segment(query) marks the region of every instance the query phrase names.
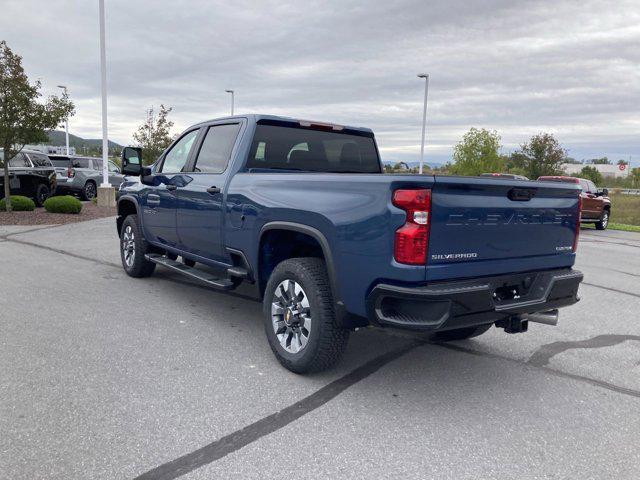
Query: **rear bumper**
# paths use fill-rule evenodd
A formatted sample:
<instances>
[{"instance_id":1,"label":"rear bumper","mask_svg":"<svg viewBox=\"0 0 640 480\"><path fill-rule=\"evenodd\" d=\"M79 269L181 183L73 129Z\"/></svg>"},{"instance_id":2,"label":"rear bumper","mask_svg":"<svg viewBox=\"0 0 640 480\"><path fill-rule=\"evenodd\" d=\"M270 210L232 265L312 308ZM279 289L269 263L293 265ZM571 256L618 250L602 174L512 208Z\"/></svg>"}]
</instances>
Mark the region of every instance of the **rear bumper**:
<instances>
[{"instance_id":1,"label":"rear bumper","mask_svg":"<svg viewBox=\"0 0 640 480\"><path fill-rule=\"evenodd\" d=\"M369 319L373 324L416 330L441 331L491 323L509 317L546 311L574 304L579 300L577 294L579 285L583 278L582 272L566 268L495 276L463 280L431 283L425 286L409 287L386 284L379 284L372 290L367 299L367 310Z\"/></svg>"},{"instance_id":2,"label":"rear bumper","mask_svg":"<svg viewBox=\"0 0 640 480\"><path fill-rule=\"evenodd\" d=\"M71 182L66 180L58 180L56 188L56 193L75 193L80 192L81 188L76 186L71 180Z\"/></svg>"}]
</instances>

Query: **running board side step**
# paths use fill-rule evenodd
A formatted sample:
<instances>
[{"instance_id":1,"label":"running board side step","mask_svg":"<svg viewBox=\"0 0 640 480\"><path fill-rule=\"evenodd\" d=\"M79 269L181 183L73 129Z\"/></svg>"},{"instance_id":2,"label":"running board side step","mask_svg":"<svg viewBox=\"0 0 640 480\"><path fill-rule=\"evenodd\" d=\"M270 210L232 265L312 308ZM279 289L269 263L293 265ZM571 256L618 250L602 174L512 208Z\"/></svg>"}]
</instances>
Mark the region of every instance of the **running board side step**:
<instances>
[{"instance_id":1,"label":"running board side step","mask_svg":"<svg viewBox=\"0 0 640 480\"><path fill-rule=\"evenodd\" d=\"M209 273L190 267L181 262L170 259L163 255L157 254L146 254L145 259L156 264L160 265L199 281L213 288L224 290L230 290L235 288L237 284L227 278L219 278L211 276Z\"/></svg>"}]
</instances>

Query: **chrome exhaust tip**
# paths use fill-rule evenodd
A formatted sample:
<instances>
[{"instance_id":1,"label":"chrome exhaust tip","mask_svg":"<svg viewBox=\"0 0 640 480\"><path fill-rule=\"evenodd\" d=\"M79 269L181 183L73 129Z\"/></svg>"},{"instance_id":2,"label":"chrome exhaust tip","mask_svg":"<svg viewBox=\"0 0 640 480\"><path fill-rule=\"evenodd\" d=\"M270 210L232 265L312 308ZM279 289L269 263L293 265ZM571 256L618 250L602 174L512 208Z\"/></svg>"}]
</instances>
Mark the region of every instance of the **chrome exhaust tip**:
<instances>
[{"instance_id":1,"label":"chrome exhaust tip","mask_svg":"<svg viewBox=\"0 0 640 480\"><path fill-rule=\"evenodd\" d=\"M539 312L525 315L526 320L533 322L540 323L548 325L557 325L558 319L559 314L558 309L548 311L544 312Z\"/></svg>"}]
</instances>

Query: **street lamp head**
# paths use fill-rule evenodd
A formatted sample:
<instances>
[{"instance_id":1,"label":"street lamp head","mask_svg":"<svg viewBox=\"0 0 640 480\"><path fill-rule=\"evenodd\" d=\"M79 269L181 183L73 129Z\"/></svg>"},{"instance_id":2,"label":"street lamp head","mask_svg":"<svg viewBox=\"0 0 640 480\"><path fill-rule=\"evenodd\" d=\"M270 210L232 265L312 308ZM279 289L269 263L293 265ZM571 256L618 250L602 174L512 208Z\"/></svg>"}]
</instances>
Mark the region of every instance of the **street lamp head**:
<instances>
[{"instance_id":1,"label":"street lamp head","mask_svg":"<svg viewBox=\"0 0 640 480\"><path fill-rule=\"evenodd\" d=\"M68 88L64 85L59 85L56 87L63 89L67 90L66 89Z\"/></svg>"},{"instance_id":2,"label":"street lamp head","mask_svg":"<svg viewBox=\"0 0 640 480\"><path fill-rule=\"evenodd\" d=\"M226 93L234 93L234 90L225 90Z\"/></svg>"},{"instance_id":3,"label":"street lamp head","mask_svg":"<svg viewBox=\"0 0 640 480\"><path fill-rule=\"evenodd\" d=\"M417 75L419 78L428 78L429 76L429 74L422 73Z\"/></svg>"}]
</instances>

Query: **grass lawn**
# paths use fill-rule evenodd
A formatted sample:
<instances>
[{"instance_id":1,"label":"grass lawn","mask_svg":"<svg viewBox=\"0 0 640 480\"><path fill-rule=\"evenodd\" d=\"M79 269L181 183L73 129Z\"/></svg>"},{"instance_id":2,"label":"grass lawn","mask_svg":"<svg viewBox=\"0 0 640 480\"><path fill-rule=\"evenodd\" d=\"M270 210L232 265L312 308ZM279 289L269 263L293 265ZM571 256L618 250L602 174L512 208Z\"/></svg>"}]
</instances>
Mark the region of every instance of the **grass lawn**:
<instances>
[{"instance_id":1,"label":"grass lawn","mask_svg":"<svg viewBox=\"0 0 640 480\"><path fill-rule=\"evenodd\" d=\"M612 191L610 195L612 207L609 228L620 230L627 230L627 228L618 228L616 227L635 226L640 226L640 196L634 195L627 195L617 194ZM631 231L640 231L640 229L636 230L630 230Z\"/></svg>"},{"instance_id":2,"label":"grass lawn","mask_svg":"<svg viewBox=\"0 0 640 480\"><path fill-rule=\"evenodd\" d=\"M608 229L612 230L616 230L634 232L640 232L640 226L636 225L618 224L620 223L609 222ZM592 224L585 224L581 225L581 229L591 229L595 230L595 226Z\"/></svg>"}]
</instances>

